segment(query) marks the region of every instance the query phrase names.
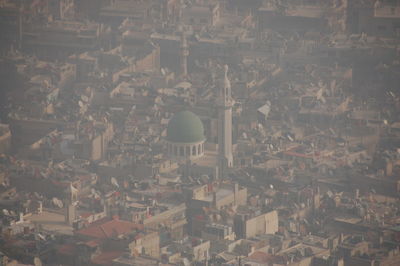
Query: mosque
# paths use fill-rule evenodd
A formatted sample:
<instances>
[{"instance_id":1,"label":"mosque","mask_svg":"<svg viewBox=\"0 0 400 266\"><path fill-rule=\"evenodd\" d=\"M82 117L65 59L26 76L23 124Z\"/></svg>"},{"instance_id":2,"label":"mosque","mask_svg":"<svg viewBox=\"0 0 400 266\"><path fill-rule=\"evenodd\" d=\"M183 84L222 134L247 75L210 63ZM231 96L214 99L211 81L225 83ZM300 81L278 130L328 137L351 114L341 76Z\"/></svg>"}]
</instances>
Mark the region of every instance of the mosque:
<instances>
[{"instance_id":1,"label":"mosque","mask_svg":"<svg viewBox=\"0 0 400 266\"><path fill-rule=\"evenodd\" d=\"M202 122L198 116L193 113L189 111L183 111L174 115L168 123L166 140L167 144L167 155L171 158L181 160L185 160L189 159L191 160L199 158L204 155L204 142L205 144L204 128Z\"/></svg>"},{"instance_id":2,"label":"mosque","mask_svg":"<svg viewBox=\"0 0 400 266\"><path fill-rule=\"evenodd\" d=\"M204 132L204 127L202 122L198 116L189 111L182 111L175 114L170 120L167 127L167 134L165 139L167 155L170 159L182 164L189 162L194 165L192 169L196 168L203 173L209 172L210 168L218 178L222 178L226 177L228 169L233 166L232 143L232 109L233 101L231 95L231 87L228 75L228 66L225 65L225 74L220 85L217 98L218 116L218 153L206 152L205 146L206 138Z\"/></svg>"}]
</instances>

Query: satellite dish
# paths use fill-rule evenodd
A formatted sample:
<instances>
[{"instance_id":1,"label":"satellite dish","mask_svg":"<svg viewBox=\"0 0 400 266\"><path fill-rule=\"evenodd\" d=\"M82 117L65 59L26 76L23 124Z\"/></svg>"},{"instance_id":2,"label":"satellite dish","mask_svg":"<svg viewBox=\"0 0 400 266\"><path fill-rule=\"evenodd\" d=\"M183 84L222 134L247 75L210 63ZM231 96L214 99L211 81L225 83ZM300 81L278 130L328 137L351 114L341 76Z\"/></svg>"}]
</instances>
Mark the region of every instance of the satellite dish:
<instances>
[{"instance_id":1,"label":"satellite dish","mask_svg":"<svg viewBox=\"0 0 400 266\"><path fill-rule=\"evenodd\" d=\"M115 177L111 177L111 182L115 187L119 188L119 185Z\"/></svg>"},{"instance_id":2,"label":"satellite dish","mask_svg":"<svg viewBox=\"0 0 400 266\"><path fill-rule=\"evenodd\" d=\"M191 265L190 261L186 258L183 258L183 262L184 266L190 266Z\"/></svg>"},{"instance_id":3,"label":"satellite dish","mask_svg":"<svg viewBox=\"0 0 400 266\"><path fill-rule=\"evenodd\" d=\"M81 97L82 101L87 102L89 101L89 98L85 95L81 95Z\"/></svg>"},{"instance_id":4,"label":"satellite dish","mask_svg":"<svg viewBox=\"0 0 400 266\"><path fill-rule=\"evenodd\" d=\"M52 200L53 204L58 207L61 208L63 208L63 204L62 201L54 197Z\"/></svg>"},{"instance_id":5,"label":"satellite dish","mask_svg":"<svg viewBox=\"0 0 400 266\"><path fill-rule=\"evenodd\" d=\"M42 264L41 260L37 257L35 257L34 260L34 266L42 266Z\"/></svg>"},{"instance_id":6,"label":"satellite dish","mask_svg":"<svg viewBox=\"0 0 400 266\"><path fill-rule=\"evenodd\" d=\"M44 236L39 233L37 234L40 239L44 241L46 241L46 240L45 236Z\"/></svg>"}]
</instances>

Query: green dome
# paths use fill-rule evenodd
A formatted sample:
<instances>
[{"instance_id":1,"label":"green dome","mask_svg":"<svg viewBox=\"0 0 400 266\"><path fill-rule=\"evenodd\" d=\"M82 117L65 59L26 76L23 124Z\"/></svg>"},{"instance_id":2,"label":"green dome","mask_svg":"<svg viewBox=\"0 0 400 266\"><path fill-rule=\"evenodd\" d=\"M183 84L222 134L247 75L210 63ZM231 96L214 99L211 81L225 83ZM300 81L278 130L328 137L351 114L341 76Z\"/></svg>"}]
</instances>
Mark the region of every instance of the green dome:
<instances>
[{"instance_id":1,"label":"green dome","mask_svg":"<svg viewBox=\"0 0 400 266\"><path fill-rule=\"evenodd\" d=\"M198 116L193 113L189 111L181 111L183 112L176 113L171 119L168 124L167 131L167 141L175 142L180 143L191 143L203 141L205 139L204 132L204 128L202 123Z\"/></svg>"}]
</instances>

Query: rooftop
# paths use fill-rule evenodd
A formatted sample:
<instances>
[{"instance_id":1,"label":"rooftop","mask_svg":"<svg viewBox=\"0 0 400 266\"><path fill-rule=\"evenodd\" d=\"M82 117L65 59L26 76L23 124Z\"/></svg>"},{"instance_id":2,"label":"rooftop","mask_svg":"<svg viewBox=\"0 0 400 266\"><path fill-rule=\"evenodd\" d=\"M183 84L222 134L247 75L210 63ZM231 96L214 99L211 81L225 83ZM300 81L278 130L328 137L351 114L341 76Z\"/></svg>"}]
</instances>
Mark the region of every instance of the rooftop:
<instances>
[{"instance_id":1,"label":"rooftop","mask_svg":"<svg viewBox=\"0 0 400 266\"><path fill-rule=\"evenodd\" d=\"M374 9L374 15L375 17L386 18L400 18L400 6L387 5L381 6L380 6Z\"/></svg>"},{"instance_id":2,"label":"rooftop","mask_svg":"<svg viewBox=\"0 0 400 266\"><path fill-rule=\"evenodd\" d=\"M72 227L65 223L65 215L57 212L49 211L43 211L42 213L38 214L33 214L27 218L31 223L38 224L42 227L44 231L46 231L67 235L72 235Z\"/></svg>"},{"instance_id":3,"label":"rooftop","mask_svg":"<svg viewBox=\"0 0 400 266\"><path fill-rule=\"evenodd\" d=\"M204 128L202 123L198 116L193 113L189 111L183 111L174 115L169 122L167 130L167 140L171 142L186 143L193 143L202 141L205 139L204 132Z\"/></svg>"},{"instance_id":4,"label":"rooftop","mask_svg":"<svg viewBox=\"0 0 400 266\"><path fill-rule=\"evenodd\" d=\"M76 231L76 234L81 235L97 238L103 239L130 233L134 230L143 228L143 226L141 225L130 222L117 219L112 219L114 220L104 221L104 220L97 222L86 228Z\"/></svg>"}]
</instances>

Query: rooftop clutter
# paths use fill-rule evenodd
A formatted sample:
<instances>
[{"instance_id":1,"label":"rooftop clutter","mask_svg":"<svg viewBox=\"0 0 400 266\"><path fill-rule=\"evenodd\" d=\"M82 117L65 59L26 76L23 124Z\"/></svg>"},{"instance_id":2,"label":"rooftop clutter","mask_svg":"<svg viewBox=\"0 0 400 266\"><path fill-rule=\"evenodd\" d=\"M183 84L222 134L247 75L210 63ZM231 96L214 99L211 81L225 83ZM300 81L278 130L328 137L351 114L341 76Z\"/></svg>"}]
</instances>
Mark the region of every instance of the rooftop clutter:
<instances>
[{"instance_id":1,"label":"rooftop clutter","mask_svg":"<svg viewBox=\"0 0 400 266\"><path fill-rule=\"evenodd\" d=\"M398 5L393 1L261 1L171 0L87 1L14 1L0 0L0 24L2 31L0 66L1 87L0 92L0 257L6 265L225 265L397 265L399 260L399 176L400 172L399 133L399 95Z\"/></svg>"}]
</instances>

